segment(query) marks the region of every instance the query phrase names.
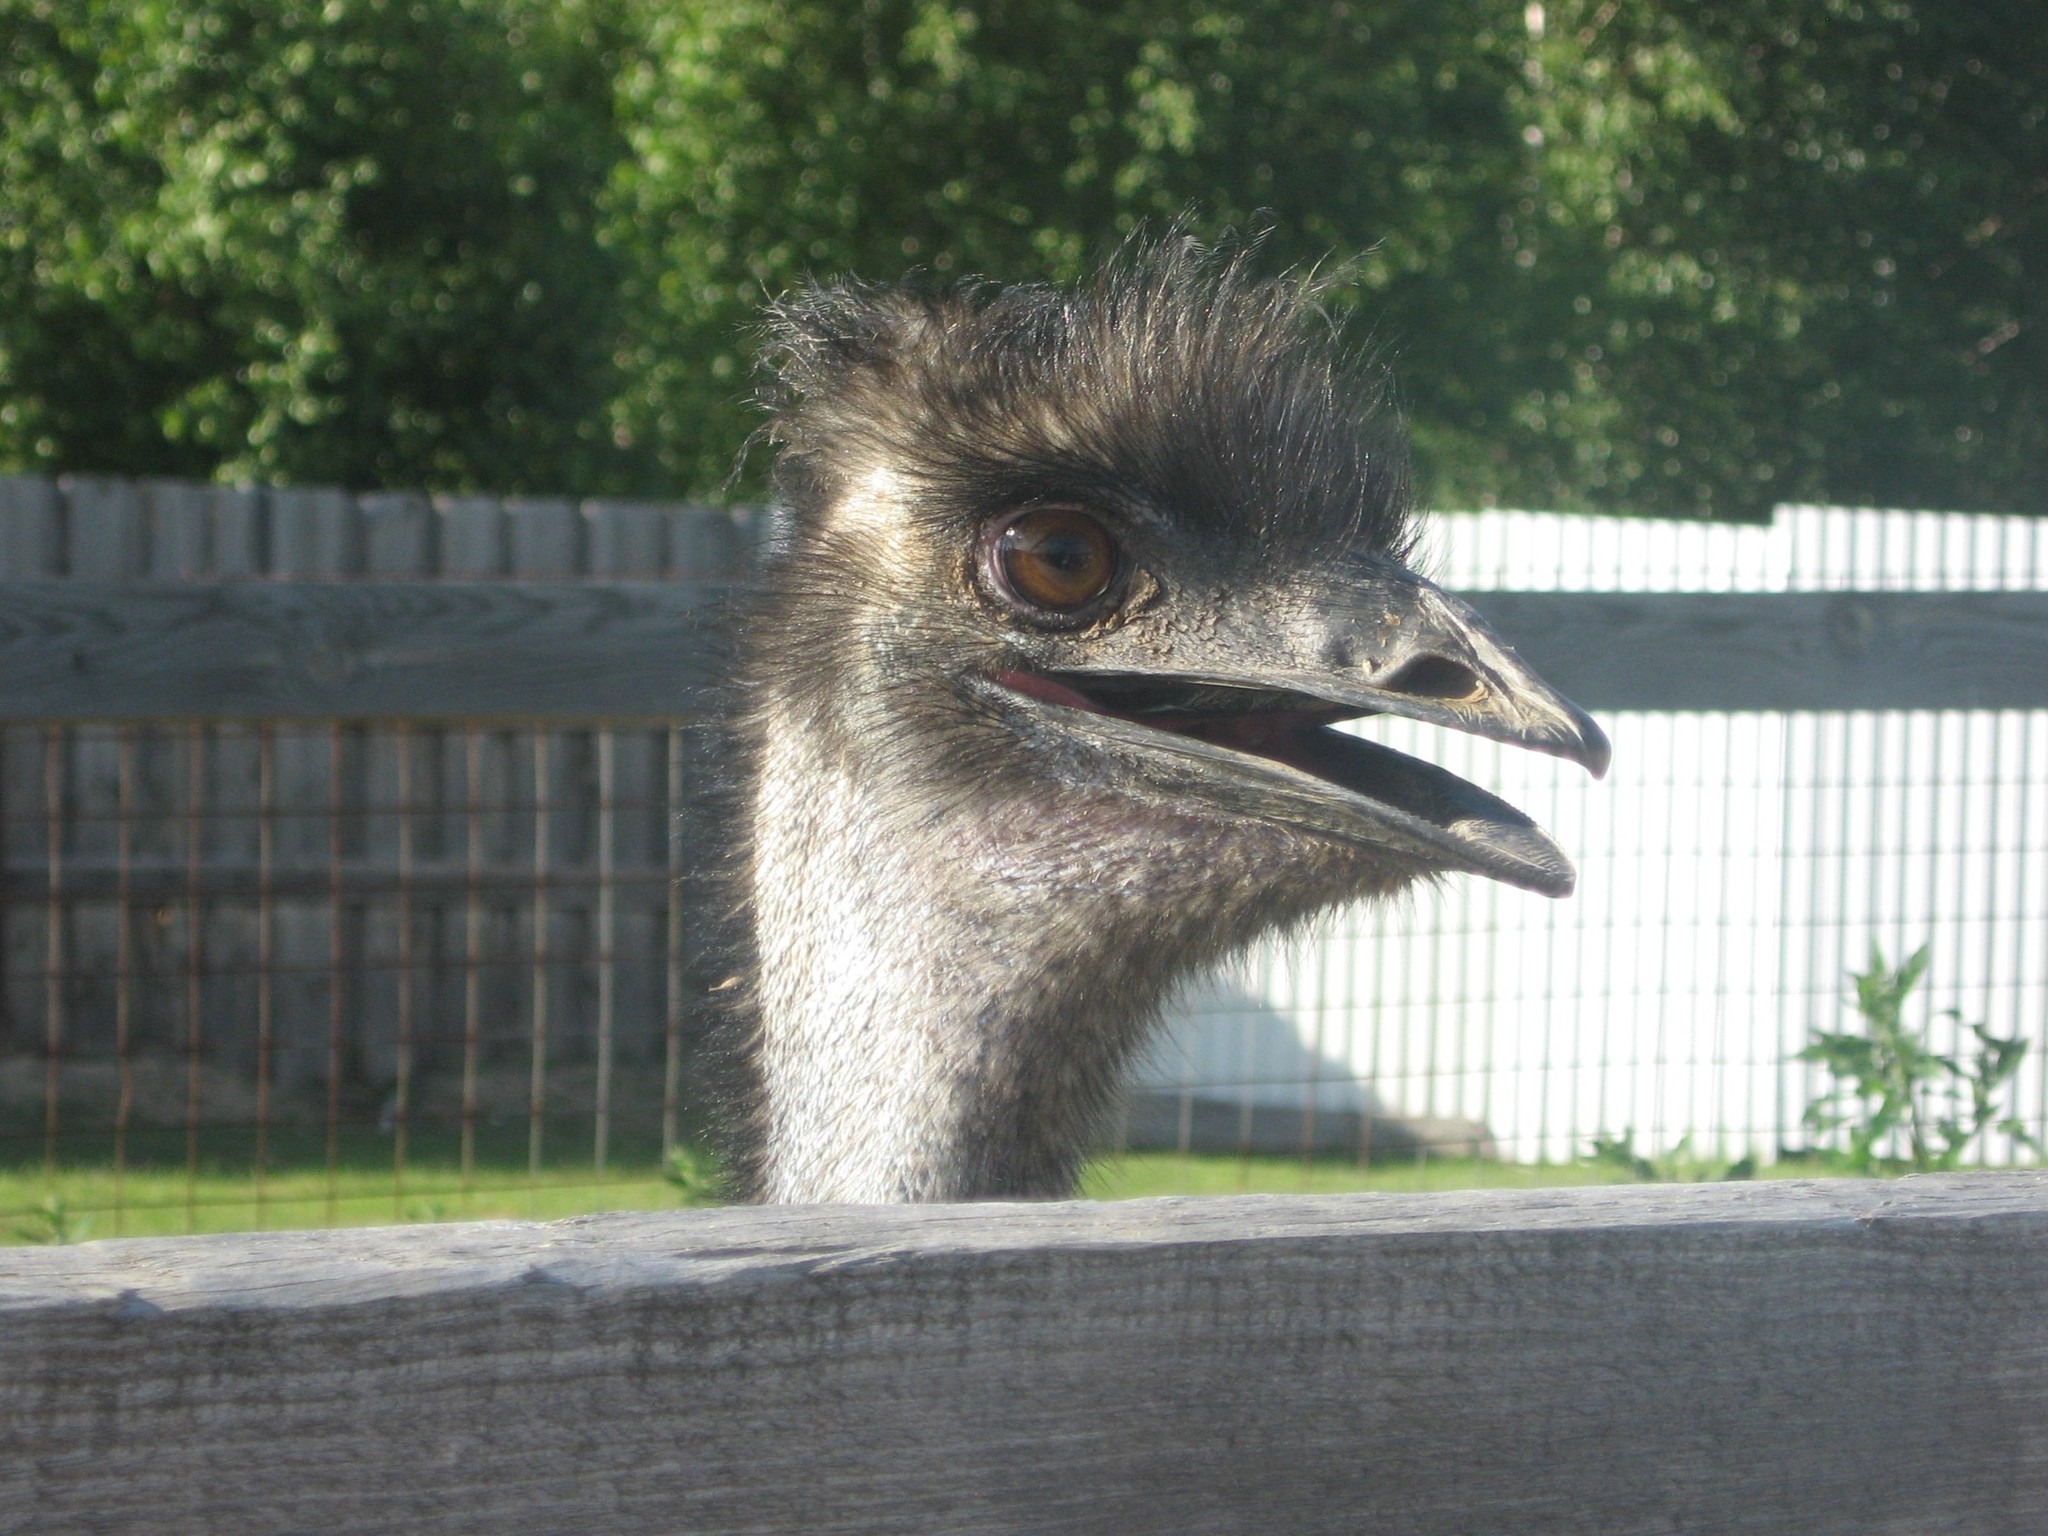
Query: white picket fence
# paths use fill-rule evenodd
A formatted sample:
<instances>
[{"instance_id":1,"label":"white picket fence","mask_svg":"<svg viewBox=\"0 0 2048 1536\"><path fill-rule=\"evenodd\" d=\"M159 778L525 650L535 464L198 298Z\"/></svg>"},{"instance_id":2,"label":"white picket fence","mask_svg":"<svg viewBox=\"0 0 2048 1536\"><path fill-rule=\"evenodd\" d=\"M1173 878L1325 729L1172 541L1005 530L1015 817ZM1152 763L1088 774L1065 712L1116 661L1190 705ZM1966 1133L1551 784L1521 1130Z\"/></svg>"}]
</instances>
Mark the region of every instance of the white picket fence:
<instances>
[{"instance_id":1,"label":"white picket fence","mask_svg":"<svg viewBox=\"0 0 2048 1536\"><path fill-rule=\"evenodd\" d=\"M1614 772L1601 784L1556 761L1397 720L1369 722L1377 739L1437 761L1531 811L1573 855L1581 874L1577 894L1561 904L1473 879L1453 879L1389 909L1345 911L1296 944L1263 950L1187 1002L1138 1075L1145 1092L1252 1109L1477 1121L1504 1157L1555 1162L1584 1154L1592 1137L1632 1132L1640 1150L1666 1151L1687 1135L1699 1154L1768 1158L1807 1141L1800 1117L1816 1086L1813 1069L1789 1060L1818 1028L1848 1027L1848 977L1878 944L1892 961L1924 943L1933 947L1921 1008L1960 1014L1933 1021L1938 1043L1968 1046L1964 1022L2035 1042L2017 1089L2017 1109L2039 1136L2048 1120L2048 710L1793 714L1600 713L1614 743ZM1507 512L1444 516L1436 526L1431 571L1449 587L1483 596L1488 591L2040 591L2048 588L2048 542L2037 518L1794 507L1763 527ZM2016 1146L1994 1136L1982 1155L2010 1162Z\"/></svg>"}]
</instances>

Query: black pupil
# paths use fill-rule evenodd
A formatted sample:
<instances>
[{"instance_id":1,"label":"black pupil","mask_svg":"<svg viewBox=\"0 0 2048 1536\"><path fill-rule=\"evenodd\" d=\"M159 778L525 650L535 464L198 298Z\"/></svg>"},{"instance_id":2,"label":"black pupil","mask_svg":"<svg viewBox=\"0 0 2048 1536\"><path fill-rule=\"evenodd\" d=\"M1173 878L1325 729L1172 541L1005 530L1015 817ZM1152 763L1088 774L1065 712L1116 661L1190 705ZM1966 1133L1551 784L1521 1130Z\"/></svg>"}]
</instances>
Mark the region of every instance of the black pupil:
<instances>
[{"instance_id":1,"label":"black pupil","mask_svg":"<svg viewBox=\"0 0 2048 1536\"><path fill-rule=\"evenodd\" d=\"M1070 532L1050 536L1037 543L1032 553L1062 574L1070 577L1084 575L1095 565L1096 551L1093 542Z\"/></svg>"}]
</instances>

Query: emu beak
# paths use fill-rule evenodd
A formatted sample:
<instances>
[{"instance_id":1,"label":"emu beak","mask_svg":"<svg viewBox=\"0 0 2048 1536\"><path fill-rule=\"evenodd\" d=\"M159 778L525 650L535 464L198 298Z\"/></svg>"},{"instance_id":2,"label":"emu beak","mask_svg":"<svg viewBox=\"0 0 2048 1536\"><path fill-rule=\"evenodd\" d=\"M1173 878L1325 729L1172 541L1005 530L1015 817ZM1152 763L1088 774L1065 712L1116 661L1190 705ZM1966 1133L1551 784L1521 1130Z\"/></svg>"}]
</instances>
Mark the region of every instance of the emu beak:
<instances>
[{"instance_id":1,"label":"emu beak","mask_svg":"<svg viewBox=\"0 0 2048 1536\"><path fill-rule=\"evenodd\" d=\"M1005 674L996 683L1057 712L1065 729L1086 734L1121 755L1133 775L1168 793L1196 795L1227 810L1390 851L1426 868L1472 872L1551 896L1569 895L1576 877L1565 852L1524 813L1446 770L1329 726L1372 713L1401 715L1568 759L1601 777L1612 751L1598 724L1534 673L1466 604L1393 561L1370 557L1339 566L1307 592L1297 581L1279 594L1211 593L1215 627L1169 635L1164 645L1112 635L1088 646L1077 665L1056 664L1041 674Z\"/></svg>"},{"instance_id":2,"label":"emu beak","mask_svg":"<svg viewBox=\"0 0 2048 1536\"><path fill-rule=\"evenodd\" d=\"M1301 628L1324 667L1300 670L1297 681L1279 683L1374 712L1405 715L1577 762L1596 779L1603 778L1611 762L1610 741L1592 718L1537 675L1469 606L1431 582L1394 563L1375 561L1368 577L1343 598L1333 596L1301 619ZM1294 673L1284 666L1267 675L1277 681Z\"/></svg>"}]
</instances>

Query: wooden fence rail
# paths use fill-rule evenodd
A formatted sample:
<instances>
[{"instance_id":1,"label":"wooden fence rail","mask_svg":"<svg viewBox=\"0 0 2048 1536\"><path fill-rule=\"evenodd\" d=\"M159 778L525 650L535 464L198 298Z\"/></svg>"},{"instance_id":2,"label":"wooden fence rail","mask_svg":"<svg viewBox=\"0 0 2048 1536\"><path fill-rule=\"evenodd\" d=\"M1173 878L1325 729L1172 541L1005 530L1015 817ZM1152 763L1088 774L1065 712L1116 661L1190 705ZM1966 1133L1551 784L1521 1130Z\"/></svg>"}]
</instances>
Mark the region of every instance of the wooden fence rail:
<instances>
[{"instance_id":1,"label":"wooden fence rail","mask_svg":"<svg viewBox=\"0 0 2048 1536\"><path fill-rule=\"evenodd\" d=\"M738 1209L569 1221L122 1242L0 1256L0 1533L396 1532L768 1532L1469 1533L2035 1536L2048 1526L2048 1175L1982 1174L1901 1181L980 1207Z\"/></svg>"},{"instance_id":2,"label":"wooden fence rail","mask_svg":"<svg viewBox=\"0 0 2048 1536\"><path fill-rule=\"evenodd\" d=\"M395 581L358 584L201 582L111 584L0 580L0 721L479 718L530 720L690 716L702 710L721 587L709 582ZM1767 711L2048 707L2048 592L1653 593L1493 592L1469 596L1563 692L1590 708Z\"/></svg>"},{"instance_id":3,"label":"wooden fence rail","mask_svg":"<svg viewBox=\"0 0 2048 1536\"><path fill-rule=\"evenodd\" d=\"M710 587L695 582L390 582L338 584L0 582L0 721L367 720L583 720L680 719L702 713L708 677Z\"/></svg>"}]
</instances>

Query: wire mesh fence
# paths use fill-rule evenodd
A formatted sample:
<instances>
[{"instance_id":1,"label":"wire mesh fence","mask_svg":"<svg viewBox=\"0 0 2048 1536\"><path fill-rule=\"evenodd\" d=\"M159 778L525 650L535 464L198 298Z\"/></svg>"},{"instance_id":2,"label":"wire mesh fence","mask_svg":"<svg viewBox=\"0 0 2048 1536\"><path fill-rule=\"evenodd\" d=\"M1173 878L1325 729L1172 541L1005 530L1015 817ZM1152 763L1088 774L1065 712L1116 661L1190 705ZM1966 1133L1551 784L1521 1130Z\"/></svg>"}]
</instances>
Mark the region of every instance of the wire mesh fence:
<instances>
[{"instance_id":1,"label":"wire mesh fence","mask_svg":"<svg viewBox=\"0 0 2048 1536\"><path fill-rule=\"evenodd\" d=\"M1397 721L1373 723L1372 735L1494 789L1554 832L1580 868L1579 891L1561 905L1479 881L1450 881L1387 909L1340 912L1294 943L1264 949L1193 1001L1143 1068L1138 1137L1145 1145L1301 1149L1369 1161L1378 1151L1571 1162L1601 1140L1628 1138L1645 1154L1684 1148L1702 1162L1772 1159L1844 1140L1811 1135L1801 1120L1827 1079L1797 1056L1819 1030L1856 1029L1850 975L1869 966L1873 944L1894 963L1925 943L1932 953L1924 994L1908 1010L1938 1052L1968 1057L1974 1022L2031 1046L2006 1102L2030 1135L2048 1141L2048 710L1599 712L1614 743L1614 772L1598 787L1548 760ZM2048 588L2048 545L2038 519L1787 507L1766 527L1509 513L1447 517L1438 524L1438 573L1486 609L1488 591L2038 592ZM2021 1139L1993 1133L1973 1143L1970 1157L2001 1164L2034 1156ZM1704 647L1699 669L1740 665Z\"/></svg>"},{"instance_id":2,"label":"wire mesh fence","mask_svg":"<svg viewBox=\"0 0 2048 1536\"><path fill-rule=\"evenodd\" d=\"M0 736L0 1239L581 1208L656 1177L662 1151L689 1136L691 1104L682 1064L700 1026L706 979L696 971L681 871L702 861L680 807L703 770L704 735L694 715L635 709L633 718L372 718L182 719L174 687L156 718L13 723ZM22 477L0 480L0 578L120 593L222 581L258 596L317 584L498 583L513 597L551 580L719 585L731 578L750 536L746 510L628 502L578 502ZM247 661L250 676L292 660L309 687L345 684L354 659L316 623ZM428 621L459 628L482 604L436 614L424 604L358 617L397 653L426 650ZM120 630L123 613L81 610L81 634ZM20 631L53 623L41 611L0 615ZM604 648L595 610L569 616ZM214 655L163 663L220 669Z\"/></svg>"},{"instance_id":3,"label":"wire mesh fence","mask_svg":"<svg viewBox=\"0 0 2048 1536\"><path fill-rule=\"evenodd\" d=\"M664 1155L691 1142L699 1098L692 1053L709 1009L690 875L704 863L707 829L681 814L710 764L708 725L693 713L226 719L168 708L163 716L0 725L0 1236L57 1236L465 1214L537 1214L679 1198L660 1181ZM1800 1116L1823 1084L1797 1054L1816 1029L1846 1027L1846 978L1879 943L1891 957L1932 944L1927 1016L1937 1049L1966 1049L1971 1022L2032 1043L2011 1107L2038 1137L2048 1125L2048 709L1599 709L1615 743L1615 774L1597 787L1546 759L1394 720L1359 727L1499 792L1551 829L1580 865L1579 893L1558 904L1479 880L1450 880L1384 910L1347 912L1217 978L1172 1014L1105 1149L1288 1156L1303 1165L1574 1164L1602 1137L1656 1156L1767 1160L1813 1145ZM725 582L742 566L751 519L705 508L0 480L0 579L134 582ZM1487 608L1487 592L2039 592L2048 589L2048 547L2035 520L1788 508L1767 528L1490 513L1442 520L1434 574ZM1970 1149L1992 1163L2031 1156L2020 1140L1992 1135ZM354 664L339 653L307 659L308 677Z\"/></svg>"},{"instance_id":4,"label":"wire mesh fence","mask_svg":"<svg viewBox=\"0 0 2048 1536\"><path fill-rule=\"evenodd\" d=\"M684 909L687 822L679 815L699 743L690 726L399 722L14 728L0 736L6 866L0 901L7 1052L0 1055L8 1162L105 1169L92 1199L114 1233L128 1229L135 1205L178 1203L195 1226L207 1172L239 1170L259 1224L281 1169L318 1174L294 1188L332 1218L366 1166L382 1170L390 1209L487 1184L602 1181L619 1161L645 1166L678 1141L684 1052L695 1036L703 980L690 963ZM135 1169L155 1173L137 1196Z\"/></svg>"}]
</instances>

